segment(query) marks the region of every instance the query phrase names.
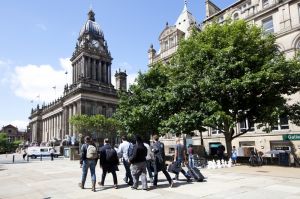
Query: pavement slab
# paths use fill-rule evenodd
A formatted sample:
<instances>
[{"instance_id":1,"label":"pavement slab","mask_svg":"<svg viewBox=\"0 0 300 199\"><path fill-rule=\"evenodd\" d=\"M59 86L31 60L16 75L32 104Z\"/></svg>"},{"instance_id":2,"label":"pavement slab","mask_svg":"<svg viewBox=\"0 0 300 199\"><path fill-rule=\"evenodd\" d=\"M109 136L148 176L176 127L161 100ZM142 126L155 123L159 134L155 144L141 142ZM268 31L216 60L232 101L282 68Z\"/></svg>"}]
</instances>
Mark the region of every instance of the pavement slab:
<instances>
[{"instance_id":1,"label":"pavement slab","mask_svg":"<svg viewBox=\"0 0 300 199\"><path fill-rule=\"evenodd\" d=\"M150 191L138 190L133 190L122 181L125 175L125 171L123 165L118 166L120 171L117 174L119 182L119 189L112 188L113 182L111 174L107 175L104 187L96 186L96 192L91 192L91 179L89 174L86 183L86 189L81 190L78 186L81 176L81 170L79 167L79 161L71 161L62 157L57 158L52 162L49 158L29 160L29 162L23 160L21 155L15 154L15 162L12 164L12 155L0 155L0 199L60 199L86 198L91 197L97 198L122 199L142 198L149 199L188 199L242 199L300 199L300 168L296 168L272 166L252 167L240 165L231 168L215 169L201 169L201 171L207 179L203 182L187 182L181 174L180 180L175 182L174 187L171 189L163 174L159 172L159 179L158 186L155 190L149 183ZM101 170L97 164L96 173L98 182L101 176ZM174 177L173 173L170 177Z\"/></svg>"}]
</instances>

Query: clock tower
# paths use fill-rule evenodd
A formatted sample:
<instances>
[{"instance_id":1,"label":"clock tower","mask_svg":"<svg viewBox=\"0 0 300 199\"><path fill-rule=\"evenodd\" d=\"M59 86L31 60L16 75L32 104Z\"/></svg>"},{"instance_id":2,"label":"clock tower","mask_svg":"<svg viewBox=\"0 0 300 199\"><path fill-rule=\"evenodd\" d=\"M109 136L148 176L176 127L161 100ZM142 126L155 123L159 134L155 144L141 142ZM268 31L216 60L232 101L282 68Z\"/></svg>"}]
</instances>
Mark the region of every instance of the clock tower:
<instances>
[{"instance_id":1,"label":"clock tower","mask_svg":"<svg viewBox=\"0 0 300 199\"><path fill-rule=\"evenodd\" d=\"M73 71L72 74L72 84L75 85L82 83L89 84L94 86L107 87L113 87L111 83L111 68L112 58L108 48L106 40L104 39L104 35L98 23L95 22L95 14L92 9L88 13L88 18L86 22L81 29L76 46L76 47L71 59Z\"/></svg>"}]
</instances>

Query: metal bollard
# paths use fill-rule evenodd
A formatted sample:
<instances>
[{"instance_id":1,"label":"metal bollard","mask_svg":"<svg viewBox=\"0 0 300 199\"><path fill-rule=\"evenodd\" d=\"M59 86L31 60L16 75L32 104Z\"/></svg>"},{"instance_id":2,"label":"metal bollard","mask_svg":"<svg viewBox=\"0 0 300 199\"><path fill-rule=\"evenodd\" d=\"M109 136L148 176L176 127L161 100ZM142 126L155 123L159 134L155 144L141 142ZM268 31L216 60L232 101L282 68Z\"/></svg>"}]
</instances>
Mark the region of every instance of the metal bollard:
<instances>
[{"instance_id":1,"label":"metal bollard","mask_svg":"<svg viewBox=\"0 0 300 199\"><path fill-rule=\"evenodd\" d=\"M14 164L15 159L15 155L13 155L12 163L13 162Z\"/></svg>"},{"instance_id":2,"label":"metal bollard","mask_svg":"<svg viewBox=\"0 0 300 199\"><path fill-rule=\"evenodd\" d=\"M27 162L29 162L29 156L27 154Z\"/></svg>"},{"instance_id":3,"label":"metal bollard","mask_svg":"<svg viewBox=\"0 0 300 199\"><path fill-rule=\"evenodd\" d=\"M42 153L40 156L40 161L42 161Z\"/></svg>"}]
</instances>

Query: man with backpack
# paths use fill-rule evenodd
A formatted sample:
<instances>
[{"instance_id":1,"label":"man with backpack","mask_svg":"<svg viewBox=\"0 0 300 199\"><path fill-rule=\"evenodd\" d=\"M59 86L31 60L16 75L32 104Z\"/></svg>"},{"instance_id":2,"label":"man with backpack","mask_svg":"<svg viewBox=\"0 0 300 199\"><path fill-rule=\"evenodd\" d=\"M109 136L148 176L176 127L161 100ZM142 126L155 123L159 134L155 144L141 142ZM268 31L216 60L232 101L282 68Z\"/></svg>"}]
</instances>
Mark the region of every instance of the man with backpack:
<instances>
[{"instance_id":1,"label":"man with backpack","mask_svg":"<svg viewBox=\"0 0 300 199\"><path fill-rule=\"evenodd\" d=\"M153 143L153 148L152 150L154 154L154 175L153 186L156 187L157 187L158 176L158 172L161 171L163 172L169 183L171 188L173 185L173 181L170 176L166 169L165 160L164 144L163 143L159 141L159 139L158 135L154 135L153 137L154 145Z\"/></svg>"},{"instance_id":2,"label":"man with backpack","mask_svg":"<svg viewBox=\"0 0 300 199\"><path fill-rule=\"evenodd\" d=\"M115 190L116 189L118 188L117 184L118 184L117 180L116 171L118 171L118 167L119 161L117 154L117 153L113 147L109 144L109 139L107 138L105 139L104 140L104 147L103 145L100 149L100 168L102 168L102 175L101 182L99 182L100 187L101 186L104 186L105 178L107 173L112 173L114 185Z\"/></svg>"},{"instance_id":3,"label":"man with backpack","mask_svg":"<svg viewBox=\"0 0 300 199\"><path fill-rule=\"evenodd\" d=\"M90 137L88 136L87 136L83 139L85 140L85 144L83 144L81 148L80 159L80 168L82 168L82 176L81 183L79 183L79 187L80 185L81 189L84 189L84 187L87 175L88 169L90 169L91 176L92 182L92 191L95 192L96 190L95 191L96 178L95 169L98 157L97 149L96 148L92 142Z\"/></svg>"},{"instance_id":4,"label":"man with backpack","mask_svg":"<svg viewBox=\"0 0 300 199\"><path fill-rule=\"evenodd\" d=\"M120 154L121 157L122 155L123 163L126 173L126 177L125 175L124 181L129 185L133 185L133 178L131 174L130 165L129 161L128 161L130 153L129 155L128 152L132 151L133 146L132 143L128 142L126 136L122 136L122 142L119 147L117 153Z\"/></svg>"}]
</instances>

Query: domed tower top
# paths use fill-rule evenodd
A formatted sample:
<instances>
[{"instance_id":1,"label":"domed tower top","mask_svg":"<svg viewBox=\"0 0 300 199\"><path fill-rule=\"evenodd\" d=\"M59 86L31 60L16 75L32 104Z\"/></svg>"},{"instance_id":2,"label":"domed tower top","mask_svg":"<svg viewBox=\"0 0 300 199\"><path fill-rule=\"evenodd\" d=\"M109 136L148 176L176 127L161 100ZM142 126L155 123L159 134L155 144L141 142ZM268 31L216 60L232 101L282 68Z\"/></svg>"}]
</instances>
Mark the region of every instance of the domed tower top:
<instances>
[{"instance_id":1,"label":"domed tower top","mask_svg":"<svg viewBox=\"0 0 300 199\"><path fill-rule=\"evenodd\" d=\"M81 37L85 34L90 34L96 37L103 37L103 33L101 29L99 24L95 22L95 14L91 8L90 11L88 13L88 19L81 29L80 34L79 36Z\"/></svg>"}]
</instances>

